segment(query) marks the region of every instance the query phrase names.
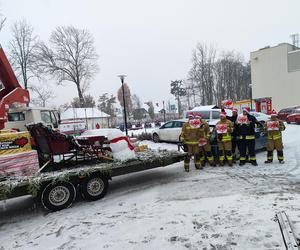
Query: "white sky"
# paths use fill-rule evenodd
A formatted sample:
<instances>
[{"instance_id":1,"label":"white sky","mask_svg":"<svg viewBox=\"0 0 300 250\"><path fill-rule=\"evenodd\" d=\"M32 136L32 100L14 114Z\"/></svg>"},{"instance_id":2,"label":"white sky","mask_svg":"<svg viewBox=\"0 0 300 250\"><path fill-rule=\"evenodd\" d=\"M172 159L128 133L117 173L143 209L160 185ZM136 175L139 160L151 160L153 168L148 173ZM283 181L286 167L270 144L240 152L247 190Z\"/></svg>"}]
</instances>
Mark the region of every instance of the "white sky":
<instances>
[{"instance_id":1,"label":"white sky","mask_svg":"<svg viewBox=\"0 0 300 250\"><path fill-rule=\"evenodd\" d=\"M0 0L1 11L7 18L6 26L0 36L0 42L8 53L8 43L11 38L10 28L13 23L23 17L34 26L35 32L43 40L47 40L52 30L59 25L74 25L75 27L88 29L94 35L97 52L100 56L99 61L100 71L93 80L89 92L96 98L103 93L107 92L115 94L120 85L119 74L126 74L131 91L141 97L143 101L149 100L160 101L170 99L170 80L184 79L191 65L191 53L197 42L203 42L216 45L219 50L234 50L243 54L245 58L249 60L249 53L265 46L291 41L289 35L300 31L299 0L155 0L80 0ZM55 102L56 106L72 99L76 94L75 85L68 84L64 87L56 87L55 92L57 96Z\"/></svg>"}]
</instances>

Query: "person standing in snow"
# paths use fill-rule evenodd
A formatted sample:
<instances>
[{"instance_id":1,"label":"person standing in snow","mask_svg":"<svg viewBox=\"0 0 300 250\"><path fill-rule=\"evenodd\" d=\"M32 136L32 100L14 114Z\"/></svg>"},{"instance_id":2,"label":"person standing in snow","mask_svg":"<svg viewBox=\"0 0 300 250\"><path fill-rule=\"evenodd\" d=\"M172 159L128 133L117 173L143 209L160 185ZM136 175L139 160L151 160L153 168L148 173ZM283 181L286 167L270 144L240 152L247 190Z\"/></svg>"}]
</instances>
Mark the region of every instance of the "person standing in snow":
<instances>
[{"instance_id":1,"label":"person standing in snow","mask_svg":"<svg viewBox=\"0 0 300 250\"><path fill-rule=\"evenodd\" d=\"M238 136L237 132L238 128L236 123L238 115L238 110L237 108L233 108L232 111L232 116L226 116L227 119L231 121L234 125L234 129L232 133L232 149L233 161L235 164L236 158L236 151L238 140ZM225 112L224 108L222 111Z\"/></svg>"},{"instance_id":2,"label":"person standing in snow","mask_svg":"<svg viewBox=\"0 0 300 250\"><path fill-rule=\"evenodd\" d=\"M200 124L200 137L199 141L200 153L201 166L205 166L205 155L210 165L211 166L215 166L215 164L211 149L211 146L209 141L210 137L210 131L209 124L205 121L201 119L201 114L199 113L198 112L195 116L195 118L199 120Z\"/></svg>"},{"instance_id":3,"label":"person standing in snow","mask_svg":"<svg viewBox=\"0 0 300 250\"><path fill-rule=\"evenodd\" d=\"M227 119L226 118L226 112L221 112L220 115L220 121L217 122L215 129L217 133L217 140L219 155L219 161L221 166L224 166L225 154L227 159L229 166L232 166L232 159L233 161L232 154L232 142L231 134L233 131L233 123Z\"/></svg>"},{"instance_id":4,"label":"person standing in snow","mask_svg":"<svg viewBox=\"0 0 300 250\"><path fill-rule=\"evenodd\" d=\"M255 166L257 166L256 156L255 149L255 129L257 125L262 126L253 115L250 114L250 109L251 108L247 107L243 109L243 113L237 117L237 132L239 136L240 161L239 165L241 166L245 164L247 159L247 151L248 149L249 159L251 164Z\"/></svg>"},{"instance_id":5,"label":"person standing in snow","mask_svg":"<svg viewBox=\"0 0 300 250\"><path fill-rule=\"evenodd\" d=\"M190 159L193 155L194 156L194 160L195 166L196 169L200 169L202 168L200 158L200 149L198 143L199 145L200 133L200 121L196 119L194 119L194 113L189 111L188 116L189 121L185 123L182 128L180 138L181 142L187 146L187 154L184 160L184 168L186 172L189 172Z\"/></svg>"},{"instance_id":6,"label":"person standing in snow","mask_svg":"<svg viewBox=\"0 0 300 250\"><path fill-rule=\"evenodd\" d=\"M273 161L273 152L275 148L277 152L277 157L279 161L280 164L284 163L283 147L282 138L282 134L281 132L285 130L285 126L283 122L278 119L277 111L273 110L271 115L271 119L270 120L266 122L264 127L267 134L268 141L267 142L267 159L265 162L266 164L274 162Z\"/></svg>"}]
</instances>

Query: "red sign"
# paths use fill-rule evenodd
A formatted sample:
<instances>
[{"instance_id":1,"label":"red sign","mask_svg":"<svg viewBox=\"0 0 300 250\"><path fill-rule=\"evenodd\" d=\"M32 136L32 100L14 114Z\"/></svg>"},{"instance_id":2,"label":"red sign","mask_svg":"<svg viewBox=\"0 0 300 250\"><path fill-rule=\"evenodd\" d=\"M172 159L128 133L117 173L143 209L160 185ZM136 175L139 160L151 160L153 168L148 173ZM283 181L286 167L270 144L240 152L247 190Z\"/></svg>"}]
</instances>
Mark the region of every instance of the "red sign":
<instances>
[{"instance_id":1,"label":"red sign","mask_svg":"<svg viewBox=\"0 0 300 250\"><path fill-rule=\"evenodd\" d=\"M196 128L200 128L201 122L199 119L191 119L193 120L189 120L189 123L191 127Z\"/></svg>"},{"instance_id":2,"label":"red sign","mask_svg":"<svg viewBox=\"0 0 300 250\"><path fill-rule=\"evenodd\" d=\"M237 119L237 123L242 124L248 124L249 122L248 117L245 115L239 115Z\"/></svg>"},{"instance_id":3,"label":"red sign","mask_svg":"<svg viewBox=\"0 0 300 250\"><path fill-rule=\"evenodd\" d=\"M267 130L270 131L278 131L279 129L279 122L277 121L268 121L267 124Z\"/></svg>"},{"instance_id":4,"label":"red sign","mask_svg":"<svg viewBox=\"0 0 300 250\"><path fill-rule=\"evenodd\" d=\"M226 124L218 124L217 123L216 128L218 134L222 134L227 133L228 129L228 125Z\"/></svg>"}]
</instances>

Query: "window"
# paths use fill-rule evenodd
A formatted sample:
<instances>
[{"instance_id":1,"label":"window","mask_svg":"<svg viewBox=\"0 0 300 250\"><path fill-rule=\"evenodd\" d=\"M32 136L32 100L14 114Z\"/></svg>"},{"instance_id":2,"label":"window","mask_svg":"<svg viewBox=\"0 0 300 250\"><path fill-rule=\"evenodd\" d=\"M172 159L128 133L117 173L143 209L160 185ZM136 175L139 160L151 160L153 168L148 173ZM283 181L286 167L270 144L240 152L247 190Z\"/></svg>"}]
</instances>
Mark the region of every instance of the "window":
<instances>
[{"instance_id":1,"label":"window","mask_svg":"<svg viewBox=\"0 0 300 250\"><path fill-rule=\"evenodd\" d=\"M200 113L202 117L202 119L204 119L209 120L210 118L210 111L201 111L197 112L193 112L196 114Z\"/></svg>"},{"instance_id":2,"label":"window","mask_svg":"<svg viewBox=\"0 0 300 250\"><path fill-rule=\"evenodd\" d=\"M179 121L175 121L174 123L174 127L178 128L182 128L182 127L184 123Z\"/></svg>"},{"instance_id":3,"label":"window","mask_svg":"<svg viewBox=\"0 0 300 250\"><path fill-rule=\"evenodd\" d=\"M8 121L13 121L11 122L18 121L23 121L25 120L25 116L23 112L17 112L13 113L8 113Z\"/></svg>"},{"instance_id":4,"label":"window","mask_svg":"<svg viewBox=\"0 0 300 250\"><path fill-rule=\"evenodd\" d=\"M173 126L173 122L169 122L165 124L161 127L161 129L168 128L172 128Z\"/></svg>"},{"instance_id":5,"label":"window","mask_svg":"<svg viewBox=\"0 0 300 250\"><path fill-rule=\"evenodd\" d=\"M218 111L213 111L212 114L212 119L219 119L220 117L220 112Z\"/></svg>"},{"instance_id":6,"label":"window","mask_svg":"<svg viewBox=\"0 0 300 250\"><path fill-rule=\"evenodd\" d=\"M41 120L45 123L50 124L48 123L52 123L51 118L51 116L50 111L41 111Z\"/></svg>"}]
</instances>

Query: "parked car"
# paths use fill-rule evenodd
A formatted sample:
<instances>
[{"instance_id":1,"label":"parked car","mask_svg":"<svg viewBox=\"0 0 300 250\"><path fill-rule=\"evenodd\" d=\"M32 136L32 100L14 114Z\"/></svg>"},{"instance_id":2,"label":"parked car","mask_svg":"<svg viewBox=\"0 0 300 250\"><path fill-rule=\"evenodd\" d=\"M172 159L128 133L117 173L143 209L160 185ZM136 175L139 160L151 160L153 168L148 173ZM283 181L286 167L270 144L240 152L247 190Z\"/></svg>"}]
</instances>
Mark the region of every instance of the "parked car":
<instances>
[{"instance_id":1,"label":"parked car","mask_svg":"<svg viewBox=\"0 0 300 250\"><path fill-rule=\"evenodd\" d=\"M167 122L160 127L155 129L152 134L153 141L156 142L164 141L173 142L179 142L180 140L179 136L180 138L181 131L183 124L188 120L186 119L182 119L178 120L175 120Z\"/></svg>"},{"instance_id":2,"label":"parked car","mask_svg":"<svg viewBox=\"0 0 300 250\"><path fill-rule=\"evenodd\" d=\"M263 123L269 120L270 119L270 115L267 115L263 113L259 112L250 112L251 115L255 116L255 117L259 122Z\"/></svg>"},{"instance_id":3,"label":"parked car","mask_svg":"<svg viewBox=\"0 0 300 250\"><path fill-rule=\"evenodd\" d=\"M178 119L180 120L175 120L167 122L159 128L154 130L152 134L153 141L156 142L164 141L169 142L179 142L180 140L180 136L182 127L185 122L187 122L187 119ZM263 127L258 127L255 129L256 145L256 150L264 149L266 147L267 139L266 135L264 132ZM211 141L212 147L213 145L216 150L216 134L214 130L215 125L215 121L210 121L209 124L212 132Z\"/></svg>"},{"instance_id":4,"label":"parked car","mask_svg":"<svg viewBox=\"0 0 300 250\"><path fill-rule=\"evenodd\" d=\"M219 120L220 116L221 109L214 105L207 105L209 106L204 106L196 107L191 110L184 112L184 118L188 118L188 114L189 112L193 112L195 114L201 114L202 118L203 119L208 122L212 122L215 123ZM232 111L229 109L225 109L226 113L230 116L232 115Z\"/></svg>"},{"instance_id":5,"label":"parked car","mask_svg":"<svg viewBox=\"0 0 300 250\"><path fill-rule=\"evenodd\" d=\"M155 122L155 127L160 127L161 126L161 122L157 120Z\"/></svg>"},{"instance_id":6,"label":"parked car","mask_svg":"<svg viewBox=\"0 0 300 250\"><path fill-rule=\"evenodd\" d=\"M120 123L120 125L115 128L117 128L124 132L125 130L125 126L123 122L121 125ZM128 130L132 128L132 123L131 122L127 122L127 128Z\"/></svg>"},{"instance_id":7,"label":"parked car","mask_svg":"<svg viewBox=\"0 0 300 250\"><path fill-rule=\"evenodd\" d=\"M144 128L151 128L152 126L151 122L145 122L144 124Z\"/></svg>"},{"instance_id":8,"label":"parked car","mask_svg":"<svg viewBox=\"0 0 300 250\"><path fill-rule=\"evenodd\" d=\"M300 109L295 109L291 114L287 116L286 120L288 124L293 123L300 124Z\"/></svg>"},{"instance_id":9,"label":"parked car","mask_svg":"<svg viewBox=\"0 0 300 250\"><path fill-rule=\"evenodd\" d=\"M300 106L294 106L296 107L292 107L281 109L278 113L278 117L280 120L287 121L287 117L295 111L295 110L300 108Z\"/></svg>"}]
</instances>

